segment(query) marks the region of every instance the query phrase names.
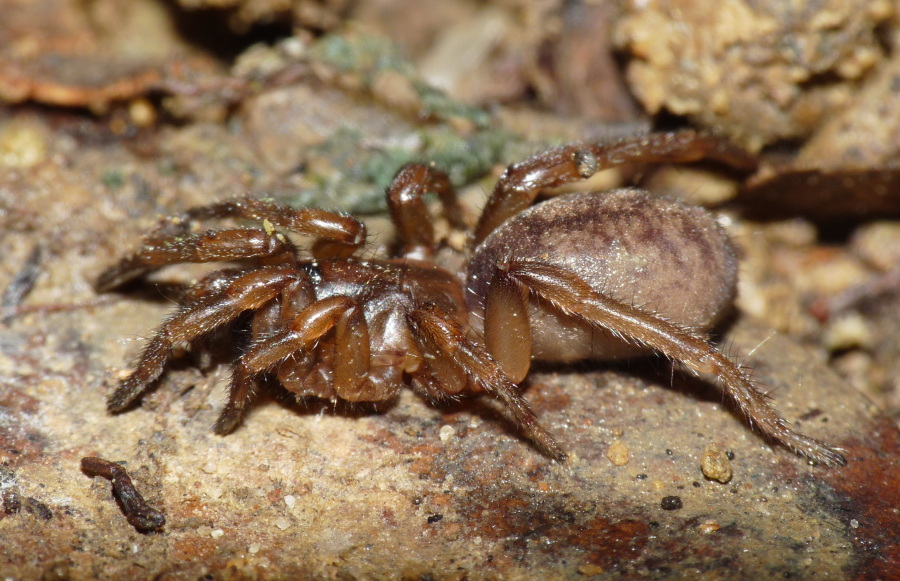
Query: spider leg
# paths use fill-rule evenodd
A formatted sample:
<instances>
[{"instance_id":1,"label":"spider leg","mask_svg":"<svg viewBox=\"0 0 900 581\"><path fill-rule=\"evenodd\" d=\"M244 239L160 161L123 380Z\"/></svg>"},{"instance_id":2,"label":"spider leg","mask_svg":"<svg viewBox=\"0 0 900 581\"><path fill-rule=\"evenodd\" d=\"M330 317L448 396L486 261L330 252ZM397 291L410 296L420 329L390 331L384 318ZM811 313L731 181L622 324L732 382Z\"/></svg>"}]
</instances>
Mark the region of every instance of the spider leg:
<instances>
[{"instance_id":1,"label":"spider leg","mask_svg":"<svg viewBox=\"0 0 900 581\"><path fill-rule=\"evenodd\" d=\"M120 412L133 402L149 385L160 377L173 347L180 343L191 341L235 319L244 311L259 308L278 294L282 288L297 276L297 270L290 268L268 268L250 272L234 279L220 292L205 299L189 303L164 322L144 350L135 369L129 377L125 379L108 400L107 408L112 412Z\"/></svg>"},{"instance_id":2,"label":"spider leg","mask_svg":"<svg viewBox=\"0 0 900 581\"><path fill-rule=\"evenodd\" d=\"M467 339L465 332L460 324L447 314L428 308L420 308L410 312L407 316L411 325L418 335L427 339L437 351L435 355L436 359L446 359L454 361L487 392L501 401L513 415L517 424L527 437L533 441L543 453L555 460L561 461L565 458L565 454L555 440L539 423L528 403L519 392L517 386L506 376L498 363L481 346Z\"/></svg>"},{"instance_id":3,"label":"spider leg","mask_svg":"<svg viewBox=\"0 0 900 581\"><path fill-rule=\"evenodd\" d=\"M701 337L659 317L596 292L576 274L558 266L536 261L510 261L499 267L507 276L538 297L548 302L558 310L653 348L699 372L713 373L720 381L726 394L733 400L752 426L756 425L763 434L798 454L831 467L843 465L847 462L837 450L820 441L789 429L787 422L769 403L765 394L758 390L748 375L736 364Z\"/></svg>"},{"instance_id":4,"label":"spider leg","mask_svg":"<svg viewBox=\"0 0 900 581\"><path fill-rule=\"evenodd\" d=\"M251 327L253 344L261 343L288 327L301 311L315 301L315 288L309 276L305 274L282 289L279 299L271 302L254 314ZM293 354L278 365L277 377L282 386L301 397L312 395L328 398L334 396L330 370L327 383L321 381L316 385L312 384L314 368L320 365L330 368L333 357L333 349L326 348L321 340L315 349Z\"/></svg>"},{"instance_id":5,"label":"spider leg","mask_svg":"<svg viewBox=\"0 0 900 581\"><path fill-rule=\"evenodd\" d=\"M297 209L287 205L265 200L245 197L233 200L190 209L181 215L181 223L214 218L233 217L263 221L268 220L272 225L284 228L298 234L357 248L365 242L366 230L362 223L349 216L314 208L303 208Z\"/></svg>"},{"instance_id":6,"label":"spider leg","mask_svg":"<svg viewBox=\"0 0 900 581\"><path fill-rule=\"evenodd\" d=\"M387 191L387 203L401 243L401 251L404 256L421 258L430 256L434 253L435 235L431 216L422 197L429 191L437 193L441 201L446 218L457 228L464 228L465 224L462 211L447 175L436 169L420 164L408 164L399 170Z\"/></svg>"},{"instance_id":7,"label":"spider leg","mask_svg":"<svg viewBox=\"0 0 900 581\"><path fill-rule=\"evenodd\" d=\"M420 366L420 368L410 373L411 379L411 386L421 394L437 402L442 402L451 399L453 396L444 390L441 385L428 367Z\"/></svg>"},{"instance_id":8,"label":"spider leg","mask_svg":"<svg viewBox=\"0 0 900 581\"><path fill-rule=\"evenodd\" d=\"M195 306L220 294L235 280L247 271L236 269L223 269L214 271L200 279L185 290L177 299L180 310L187 309ZM232 330L229 325L224 325L193 340L191 347L199 357L197 367L202 370L209 370L213 364L213 355L215 351L215 345L222 339L230 335ZM270 311L271 302L260 309L264 311Z\"/></svg>"},{"instance_id":9,"label":"spider leg","mask_svg":"<svg viewBox=\"0 0 900 581\"><path fill-rule=\"evenodd\" d=\"M739 169L755 169L755 161L753 157L727 142L715 137L690 130L633 137L608 144L570 144L537 155L520 163L509 166L500 178L491 194L474 231L473 245L477 245L503 222L530 206L542 191L591 177L600 170L631 163L689 162L706 158L719 161Z\"/></svg>"},{"instance_id":10,"label":"spider leg","mask_svg":"<svg viewBox=\"0 0 900 581\"><path fill-rule=\"evenodd\" d=\"M348 258L365 242L366 230L365 225L350 216L313 208L296 208L271 201L245 197L194 208L183 213L177 221L182 227L198 220L231 217L263 221L275 226L281 227L301 235L313 237L317 240L313 246L313 255L319 258Z\"/></svg>"},{"instance_id":11,"label":"spider leg","mask_svg":"<svg viewBox=\"0 0 900 581\"><path fill-rule=\"evenodd\" d=\"M205 276L190 286L178 300L181 307L187 307L195 305L199 303L223 292L232 282L245 273L244 271L237 269L224 269L217 270Z\"/></svg>"},{"instance_id":12,"label":"spider leg","mask_svg":"<svg viewBox=\"0 0 900 581\"><path fill-rule=\"evenodd\" d=\"M391 399L402 385L403 364L407 361L405 354L380 351L377 343L373 343L368 324L363 315L363 310L355 300L351 300L347 308L336 322L329 346L332 353L332 361L323 361L331 369L331 382L326 388L337 397L350 402L376 402Z\"/></svg>"},{"instance_id":13,"label":"spider leg","mask_svg":"<svg viewBox=\"0 0 900 581\"><path fill-rule=\"evenodd\" d=\"M457 395L467 386L468 378L466 369L454 358L445 356L435 343L428 338L419 338L419 344L424 356L413 375L418 379L419 386L428 395L440 400L448 399ZM437 352L437 357L433 354Z\"/></svg>"},{"instance_id":14,"label":"spider leg","mask_svg":"<svg viewBox=\"0 0 900 581\"><path fill-rule=\"evenodd\" d=\"M184 262L198 263L268 257L276 261L293 260L296 252L294 247L283 235L274 232L270 233L257 229L227 229L229 230L210 231L200 234L188 234L179 236L155 235L146 240L138 252L105 271L99 276L96 285L97 291L104 292L120 286L136 278L168 265Z\"/></svg>"},{"instance_id":15,"label":"spider leg","mask_svg":"<svg viewBox=\"0 0 900 581\"><path fill-rule=\"evenodd\" d=\"M240 421L246 408L253 383L256 375L272 368L295 353L307 351L313 348L318 340L335 327L348 311L358 307L354 300L344 296L333 296L314 302L300 311L288 328L253 344L237 363L233 373L229 397L225 407L214 427L215 432L223 435L233 431Z\"/></svg>"}]
</instances>

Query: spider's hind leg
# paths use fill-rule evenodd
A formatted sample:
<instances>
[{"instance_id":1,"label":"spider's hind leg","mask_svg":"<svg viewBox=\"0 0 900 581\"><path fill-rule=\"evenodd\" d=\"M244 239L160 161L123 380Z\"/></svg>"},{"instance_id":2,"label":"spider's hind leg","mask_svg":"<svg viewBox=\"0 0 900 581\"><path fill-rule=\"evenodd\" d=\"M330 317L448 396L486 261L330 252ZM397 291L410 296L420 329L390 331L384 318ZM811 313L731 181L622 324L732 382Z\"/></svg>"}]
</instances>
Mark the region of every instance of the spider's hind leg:
<instances>
[{"instance_id":1,"label":"spider's hind leg","mask_svg":"<svg viewBox=\"0 0 900 581\"><path fill-rule=\"evenodd\" d=\"M732 400L751 425L757 427L765 436L798 454L831 467L847 464L845 458L834 448L820 441L792 430L786 421L769 402L765 394L758 389L744 370L700 336L651 313L596 292L581 278L563 267L538 261L527 260L511 261L498 268L504 275L564 313L578 317L589 323L621 335L658 351L698 372L715 374L728 398Z\"/></svg>"},{"instance_id":2,"label":"spider's hind leg","mask_svg":"<svg viewBox=\"0 0 900 581\"><path fill-rule=\"evenodd\" d=\"M418 258L430 256L434 253L436 241L432 218L423 199L424 193L433 192L439 195L445 216L452 226L460 229L465 228L465 220L454 189L447 175L431 167L420 164L408 164L400 169L387 190L387 201L392 220L396 227L401 246L401 252L404 256Z\"/></svg>"}]
</instances>

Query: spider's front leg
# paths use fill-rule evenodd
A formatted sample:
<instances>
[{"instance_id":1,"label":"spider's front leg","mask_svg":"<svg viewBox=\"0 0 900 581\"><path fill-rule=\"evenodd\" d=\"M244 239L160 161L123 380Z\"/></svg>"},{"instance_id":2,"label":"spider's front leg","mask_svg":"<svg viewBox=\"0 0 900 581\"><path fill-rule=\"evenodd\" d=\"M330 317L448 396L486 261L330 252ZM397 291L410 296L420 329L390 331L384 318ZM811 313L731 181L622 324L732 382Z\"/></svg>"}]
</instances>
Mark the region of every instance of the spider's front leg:
<instances>
[{"instance_id":1,"label":"spider's front leg","mask_svg":"<svg viewBox=\"0 0 900 581\"><path fill-rule=\"evenodd\" d=\"M181 214L179 222L183 224L206 219L231 217L270 222L274 226L281 227L298 234L357 248L365 242L366 232L364 224L349 216L315 208L297 208L267 200L246 197L229 201L193 208Z\"/></svg>"},{"instance_id":2,"label":"spider's front leg","mask_svg":"<svg viewBox=\"0 0 900 581\"><path fill-rule=\"evenodd\" d=\"M129 377L125 379L108 400L108 409L112 412L123 411L152 383L158 379L164 370L172 349L175 345L190 342L232 321L245 311L259 308L276 297L283 287L297 277L296 268L273 268L256 270L246 274L238 275L227 283L222 290L214 294L190 300L179 311L164 322L145 348L135 369Z\"/></svg>"},{"instance_id":3,"label":"spider's front leg","mask_svg":"<svg viewBox=\"0 0 900 581\"><path fill-rule=\"evenodd\" d=\"M170 220L145 239L141 248L133 255L122 260L99 276L95 286L99 292L109 291L139 277L169 265L185 262L200 263L257 258L261 264L292 264L296 258L296 248L284 235L274 229L278 226L316 239L324 254L331 255L351 254L364 243L366 232L364 225L351 217L316 209L295 209L282 204L249 198L209 205L188 210L176 219ZM245 228L213 230L198 234L190 233L189 228L196 220L229 217L260 220L264 223L264 228Z\"/></svg>"},{"instance_id":4,"label":"spider's front leg","mask_svg":"<svg viewBox=\"0 0 900 581\"><path fill-rule=\"evenodd\" d=\"M575 317L658 351L698 372L715 374L725 392L752 425L756 427L766 436L801 455L831 467L844 465L847 461L837 450L820 441L790 429L786 421L769 403L765 394L758 390L748 375L736 364L701 337L660 317L597 292L573 272L557 265L533 260L511 260L497 267L495 279L506 279L509 286L514 285L551 305L558 311ZM513 299L519 299L522 295L510 294ZM486 327L494 323L488 319ZM494 314L488 313L487 318L493 318Z\"/></svg>"},{"instance_id":5,"label":"spider's front leg","mask_svg":"<svg viewBox=\"0 0 900 581\"><path fill-rule=\"evenodd\" d=\"M179 224L189 224L194 221L206 219L232 217L262 221L283 228L300 235L315 238L313 253L319 258L345 258L350 256L365 243L366 229L363 223L350 216L313 208L296 208L268 200L246 197L194 208L182 214L179 220Z\"/></svg>"},{"instance_id":6,"label":"spider's front leg","mask_svg":"<svg viewBox=\"0 0 900 581\"><path fill-rule=\"evenodd\" d=\"M269 257L275 262L291 262L296 252L292 244L282 235L255 229L229 229L195 234L187 234L175 237L154 235L145 240L140 250L102 273L98 278L95 287L100 292L109 291L137 278L166 266L185 262L198 263Z\"/></svg>"}]
</instances>

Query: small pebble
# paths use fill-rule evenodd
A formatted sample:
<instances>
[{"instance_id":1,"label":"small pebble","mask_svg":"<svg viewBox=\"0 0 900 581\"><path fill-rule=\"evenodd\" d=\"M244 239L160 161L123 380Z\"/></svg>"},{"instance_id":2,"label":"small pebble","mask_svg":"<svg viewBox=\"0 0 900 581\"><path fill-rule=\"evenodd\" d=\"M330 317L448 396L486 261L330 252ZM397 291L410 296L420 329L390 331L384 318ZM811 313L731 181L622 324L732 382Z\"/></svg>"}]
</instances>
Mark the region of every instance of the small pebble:
<instances>
[{"instance_id":1,"label":"small pebble","mask_svg":"<svg viewBox=\"0 0 900 581\"><path fill-rule=\"evenodd\" d=\"M614 440L610 445L607 451L607 458L616 466L623 466L629 463L629 450L626 444L620 440Z\"/></svg>"},{"instance_id":2,"label":"small pebble","mask_svg":"<svg viewBox=\"0 0 900 581\"><path fill-rule=\"evenodd\" d=\"M853 349L869 349L875 342L871 328L866 318L858 313L846 313L830 321L826 328L823 340L827 349L832 352Z\"/></svg>"},{"instance_id":3,"label":"small pebble","mask_svg":"<svg viewBox=\"0 0 900 581\"><path fill-rule=\"evenodd\" d=\"M678 496L665 496L661 502L661 508L668 511L677 510L683 508L683 504L682 499Z\"/></svg>"},{"instance_id":4,"label":"small pebble","mask_svg":"<svg viewBox=\"0 0 900 581\"><path fill-rule=\"evenodd\" d=\"M586 564L578 567L578 572L582 575L586 577L590 577L597 576L601 575L607 571L601 567L596 565L590 564Z\"/></svg>"},{"instance_id":5,"label":"small pebble","mask_svg":"<svg viewBox=\"0 0 900 581\"><path fill-rule=\"evenodd\" d=\"M288 495L284 497L284 500L286 504L289 509L293 509L296 503L296 497L292 495Z\"/></svg>"},{"instance_id":6,"label":"small pebble","mask_svg":"<svg viewBox=\"0 0 900 581\"><path fill-rule=\"evenodd\" d=\"M132 123L139 127L145 128L155 124L157 117L156 110L151 102L143 98L139 98L130 102L128 106L128 112Z\"/></svg>"},{"instance_id":7,"label":"small pebble","mask_svg":"<svg viewBox=\"0 0 900 581\"><path fill-rule=\"evenodd\" d=\"M456 434L455 429L449 425L445 425L440 428L439 435L441 441L446 442L450 439Z\"/></svg>"},{"instance_id":8,"label":"small pebble","mask_svg":"<svg viewBox=\"0 0 900 581\"><path fill-rule=\"evenodd\" d=\"M719 449L715 443L711 443L706 446L701 459L701 469L706 478L718 481L724 484L730 481L733 475L731 463L726 453Z\"/></svg>"},{"instance_id":9,"label":"small pebble","mask_svg":"<svg viewBox=\"0 0 900 581\"><path fill-rule=\"evenodd\" d=\"M281 517L283 518L276 519L274 523L276 527L277 527L281 530L285 530L290 527L290 521L286 518Z\"/></svg>"},{"instance_id":10,"label":"small pebble","mask_svg":"<svg viewBox=\"0 0 900 581\"><path fill-rule=\"evenodd\" d=\"M215 539L218 538L222 537L224 534L224 530L220 528L216 528L218 529L215 529L210 532L210 536Z\"/></svg>"},{"instance_id":11,"label":"small pebble","mask_svg":"<svg viewBox=\"0 0 900 581\"><path fill-rule=\"evenodd\" d=\"M874 222L860 226L853 235L850 244L850 248L865 261L883 271L888 271L900 264L900 224L894 221L874 221Z\"/></svg>"},{"instance_id":12,"label":"small pebble","mask_svg":"<svg viewBox=\"0 0 900 581\"><path fill-rule=\"evenodd\" d=\"M30 168L40 163L47 157L47 144L45 132L43 128L32 122L26 120L9 122L0 128L0 166L11 168Z\"/></svg>"}]
</instances>

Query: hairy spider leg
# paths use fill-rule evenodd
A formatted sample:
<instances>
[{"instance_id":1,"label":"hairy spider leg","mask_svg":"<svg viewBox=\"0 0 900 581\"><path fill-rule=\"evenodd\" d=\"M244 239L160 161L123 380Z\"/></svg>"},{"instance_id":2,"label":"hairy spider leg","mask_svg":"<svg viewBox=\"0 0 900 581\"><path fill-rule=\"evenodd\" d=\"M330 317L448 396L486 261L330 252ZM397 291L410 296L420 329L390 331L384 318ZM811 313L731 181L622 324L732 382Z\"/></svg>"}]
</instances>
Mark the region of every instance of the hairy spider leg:
<instances>
[{"instance_id":1,"label":"hairy spider leg","mask_svg":"<svg viewBox=\"0 0 900 581\"><path fill-rule=\"evenodd\" d=\"M418 347L422 354L422 359L410 375L413 380L413 386L429 397L439 401L446 401L458 396L469 383L469 378L466 370L461 361L453 357L447 357L438 345L427 335L420 335L417 341Z\"/></svg>"},{"instance_id":2,"label":"hairy spider leg","mask_svg":"<svg viewBox=\"0 0 900 581\"><path fill-rule=\"evenodd\" d=\"M236 279L246 273L246 270L236 269L224 269L214 271L203 277L186 289L179 299L179 306L183 308L195 305L221 293Z\"/></svg>"},{"instance_id":3,"label":"hairy spider leg","mask_svg":"<svg viewBox=\"0 0 900 581\"><path fill-rule=\"evenodd\" d=\"M198 220L217 218L232 217L263 221L301 235L316 238L312 253L318 258L347 258L366 242L366 226L351 216L313 208L297 208L267 200L244 197L233 200L190 209L180 216L180 222L185 225Z\"/></svg>"},{"instance_id":4,"label":"hairy spider leg","mask_svg":"<svg viewBox=\"0 0 900 581\"><path fill-rule=\"evenodd\" d=\"M664 319L608 297L592 289L583 279L563 267L534 260L511 260L498 267L498 276L506 277L565 314L575 316L589 323L621 335L625 338L646 345L687 366L697 372L712 373L719 379L725 392L752 426L757 426L766 437L805 457L831 467L846 465L846 460L837 450L816 439L798 433L789 428L786 421L769 403L766 396L756 388L749 377L741 368L704 339Z\"/></svg>"},{"instance_id":5,"label":"hairy spider leg","mask_svg":"<svg viewBox=\"0 0 900 581\"><path fill-rule=\"evenodd\" d=\"M316 209L295 209L282 204L247 198L190 209L177 219L164 225L147 238L138 252L124 259L100 275L95 286L100 293L111 290L148 273L169 265L184 262L210 262L257 258L262 265L294 262L297 250L287 238L273 229L275 225L299 234L316 238L318 246L317 256L348 256L365 242L366 231L364 225L351 217ZM269 221L265 228L210 230L200 235L186 232L191 223L199 219L233 217Z\"/></svg>"},{"instance_id":6,"label":"hairy spider leg","mask_svg":"<svg viewBox=\"0 0 900 581\"><path fill-rule=\"evenodd\" d=\"M408 257L424 258L433 255L436 243L432 218L422 197L428 192L435 192L439 196L445 216L454 228L464 229L466 225L455 191L447 175L439 170L420 164L408 164L399 170L386 193L388 207L401 245L401 253Z\"/></svg>"},{"instance_id":7,"label":"hairy spider leg","mask_svg":"<svg viewBox=\"0 0 900 581\"><path fill-rule=\"evenodd\" d=\"M107 406L110 412L120 412L133 402L150 384L158 379L164 370L172 349L175 345L191 341L232 321L245 311L259 308L277 296L281 289L297 276L297 269L284 267L278 268L271 267L250 272L237 277L218 293L182 307L179 311L164 321L143 351L136 367L132 374L122 382L109 399Z\"/></svg>"},{"instance_id":8,"label":"hairy spider leg","mask_svg":"<svg viewBox=\"0 0 900 581\"><path fill-rule=\"evenodd\" d=\"M508 167L496 184L474 230L473 247L478 245L494 230L507 220L530 206L542 191L591 177L598 171L630 163L690 162L705 159L715 160L739 169L750 170L757 164L752 156L723 140L689 130L673 132L633 137L608 144L572 144L553 149Z\"/></svg>"},{"instance_id":9,"label":"hairy spider leg","mask_svg":"<svg viewBox=\"0 0 900 581\"><path fill-rule=\"evenodd\" d=\"M322 340L314 349L294 354L280 363L277 370L277 377L284 387L300 396L315 395L325 398L333 397L331 364L333 359L333 349L323 349ZM254 313L251 325L251 344L259 344L265 342L288 327L301 311L316 300L314 284L306 272L283 288L279 297ZM327 382L314 382L322 376L327 376ZM314 367L322 363L323 368L314 373ZM320 352L326 355L320 358ZM326 366L327 373L322 373Z\"/></svg>"},{"instance_id":10,"label":"hairy spider leg","mask_svg":"<svg viewBox=\"0 0 900 581\"><path fill-rule=\"evenodd\" d=\"M355 247L361 246L366 240L366 230L363 224L351 216L314 208L297 208L267 200L246 197L193 208L183 213L180 218L183 223L206 219L233 217L262 221L267 220L274 226L281 227L298 234Z\"/></svg>"},{"instance_id":11,"label":"hairy spider leg","mask_svg":"<svg viewBox=\"0 0 900 581\"><path fill-rule=\"evenodd\" d=\"M298 398L313 397L335 401L337 397L334 388L334 344L333 337L327 336L318 341L310 350L295 353L277 364L277 379L285 389L295 394Z\"/></svg>"},{"instance_id":12,"label":"hairy spider leg","mask_svg":"<svg viewBox=\"0 0 900 581\"><path fill-rule=\"evenodd\" d=\"M214 428L215 432L223 435L233 431L240 421L250 397L252 385L257 375L271 369L294 354L311 350L321 338L334 328L336 332L334 371L335 390L342 399L354 399L351 393L341 393L340 390L352 390L352 385L364 378L368 369L368 333L365 333L365 348L360 345L361 325L365 324L358 302L346 296L333 296L316 301L302 309L287 328L266 339L255 343L238 361L234 369L228 401Z\"/></svg>"},{"instance_id":13,"label":"hairy spider leg","mask_svg":"<svg viewBox=\"0 0 900 581\"><path fill-rule=\"evenodd\" d=\"M96 283L97 290L101 292L111 290L134 279L169 265L185 262L201 263L265 257L292 257L296 254L293 245L283 236L277 233L269 234L259 229L228 229L216 231L211 230L201 234L188 234L176 236L152 236L145 240L140 250L102 273Z\"/></svg>"},{"instance_id":14,"label":"hairy spider leg","mask_svg":"<svg viewBox=\"0 0 900 581\"><path fill-rule=\"evenodd\" d=\"M535 443L542 453L555 460L560 461L565 460L565 454L555 440L539 423L528 403L519 392L518 388L504 373L500 366L483 347L468 339L462 326L451 316L430 308L418 308L407 314L410 323L437 351L433 360L453 360L475 381L488 393L501 401L512 414L518 426L530 440ZM423 345L423 349L428 352L427 345Z\"/></svg>"}]
</instances>

